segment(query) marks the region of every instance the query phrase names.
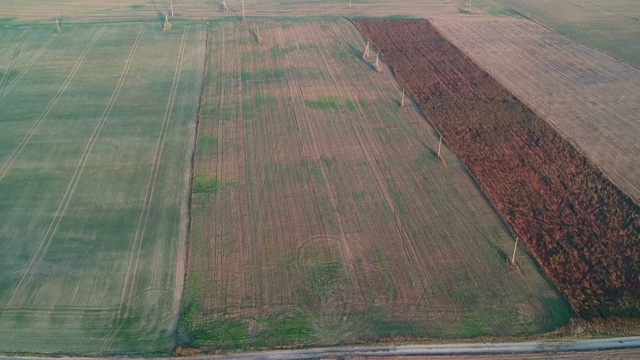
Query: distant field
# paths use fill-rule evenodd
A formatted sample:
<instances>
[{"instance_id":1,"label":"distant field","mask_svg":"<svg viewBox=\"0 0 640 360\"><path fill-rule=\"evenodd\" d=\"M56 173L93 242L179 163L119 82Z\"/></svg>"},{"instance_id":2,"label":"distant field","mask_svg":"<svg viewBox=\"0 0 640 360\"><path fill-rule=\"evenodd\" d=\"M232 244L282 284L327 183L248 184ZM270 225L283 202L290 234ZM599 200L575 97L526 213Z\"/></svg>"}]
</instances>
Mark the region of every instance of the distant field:
<instances>
[{"instance_id":1,"label":"distant field","mask_svg":"<svg viewBox=\"0 0 640 360\"><path fill-rule=\"evenodd\" d=\"M309 16L352 16L357 15L380 16L398 15L419 16L449 15L461 13L466 9L467 0L399 0L391 2L380 0L353 0L350 9L348 0L289 0L285 1L273 0L245 0L245 12L248 17ZM75 21L117 20L136 19L154 19L170 12L170 0L66 0L62 1L44 0L1 0L0 5L0 24L27 21L46 21L53 22L56 16ZM222 0L174 0L174 13L176 17L194 19L207 19L213 17L241 17L241 0L226 0L230 12L223 12Z\"/></svg>"},{"instance_id":2,"label":"distant field","mask_svg":"<svg viewBox=\"0 0 640 360\"><path fill-rule=\"evenodd\" d=\"M346 343L384 338L510 336L544 332L566 324L569 314L566 306L540 274L532 259L520 250L517 255L519 269L510 268L507 262L514 242L456 157L443 146L445 164L437 159L438 136L410 102L405 110L399 107L401 91L386 68L379 74L361 59L364 41L349 22L341 20L332 22L212 22L202 118L198 135L193 190L193 239L178 343L222 349ZM257 44L256 26L262 42Z\"/></svg>"},{"instance_id":3,"label":"distant field","mask_svg":"<svg viewBox=\"0 0 640 360\"><path fill-rule=\"evenodd\" d=\"M449 39L540 115L591 159L626 193L640 203L640 70L605 55L600 52L569 40L537 24L521 19L467 19L435 20L434 24Z\"/></svg>"},{"instance_id":4,"label":"distant field","mask_svg":"<svg viewBox=\"0 0 640 360\"><path fill-rule=\"evenodd\" d=\"M174 24L174 31L164 33L155 25L130 23L105 25L65 25L63 33L57 34L49 27L14 27L0 31L0 156L0 346L0 352L81 352L150 351L170 349L174 344L173 330L176 324L183 283L188 195L188 178L204 56L205 30L203 26Z\"/></svg>"},{"instance_id":5,"label":"distant field","mask_svg":"<svg viewBox=\"0 0 640 360\"><path fill-rule=\"evenodd\" d=\"M568 0L564 1L548 0L492 0L497 3L527 16L576 41L599 49L636 67L640 67L640 4L637 0Z\"/></svg>"}]
</instances>

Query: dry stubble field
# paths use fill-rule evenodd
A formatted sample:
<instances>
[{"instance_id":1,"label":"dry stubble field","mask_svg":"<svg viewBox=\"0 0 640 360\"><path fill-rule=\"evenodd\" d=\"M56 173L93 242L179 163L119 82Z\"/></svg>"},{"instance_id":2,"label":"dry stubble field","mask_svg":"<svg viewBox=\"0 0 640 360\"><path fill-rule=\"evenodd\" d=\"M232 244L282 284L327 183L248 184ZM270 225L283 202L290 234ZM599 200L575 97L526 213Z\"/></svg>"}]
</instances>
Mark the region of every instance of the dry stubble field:
<instances>
[{"instance_id":1,"label":"dry stubble field","mask_svg":"<svg viewBox=\"0 0 640 360\"><path fill-rule=\"evenodd\" d=\"M17 27L0 31L0 82L0 302L0 352L56 352L97 353L168 350L172 348L183 286L190 159L192 151L203 64L206 29L198 24L175 25L173 31L168 33L146 23L87 25L68 24L59 35L49 26Z\"/></svg>"},{"instance_id":2,"label":"dry stubble field","mask_svg":"<svg viewBox=\"0 0 640 360\"><path fill-rule=\"evenodd\" d=\"M562 1L550 0L491 0L507 9L512 9L542 24L561 34L581 43L594 47L608 54L624 61L636 67L640 67L640 43L638 39L640 35L640 2L633 0L566 0Z\"/></svg>"},{"instance_id":3,"label":"dry stubble field","mask_svg":"<svg viewBox=\"0 0 640 360\"><path fill-rule=\"evenodd\" d=\"M356 15L379 16L416 16L453 15L465 12L467 0L399 0L391 2L380 0L353 0L349 9L349 0L289 0L285 1L271 0L245 0L245 10L248 17L258 17L295 16L299 17L320 16L352 16ZM66 0L62 1L40 0L2 0L0 4L0 24L28 21L53 21L56 16L75 21L84 21L150 19L163 16L170 11L170 0ZM241 16L241 0L225 0L231 12L223 12L222 0L173 0L175 15L180 18L195 19L203 19ZM486 8L495 9L499 7L491 0L486 0L481 2Z\"/></svg>"},{"instance_id":4,"label":"dry stubble field","mask_svg":"<svg viewBox=\"0 0 640 360\"><path fill-rule=\"evenodd\" d=\"M434 24L447 39L451 41L542 117L593 161L626 193L640 203L640 70L612 58L600 52L572 41L532 22L520 19L483 19L435 20Z\"/></svg>"},{"instance_id":5,"label":"dry stubble field","mask_svg":"<svg viewBox=\"0 0 640 360\"><path fill-rule=\"evenodd\" d=\"M568 321L567 309L526 253L518 252L519 270L510 269L506 261L514 242L455 156L444 148L445 165L437 159L438 136L414 107L399 108L401 92L387 68L378 74L362 58L363 39L348 21L329 22L214 22L210 33L205 92L197 146L193 192L193 236L180 335L182 344L220 349L329 344L397 337L463 337L521 335L550 330ZM258 45L252 29L258 25L262 42Z\"/></svg>"}]
</instances>

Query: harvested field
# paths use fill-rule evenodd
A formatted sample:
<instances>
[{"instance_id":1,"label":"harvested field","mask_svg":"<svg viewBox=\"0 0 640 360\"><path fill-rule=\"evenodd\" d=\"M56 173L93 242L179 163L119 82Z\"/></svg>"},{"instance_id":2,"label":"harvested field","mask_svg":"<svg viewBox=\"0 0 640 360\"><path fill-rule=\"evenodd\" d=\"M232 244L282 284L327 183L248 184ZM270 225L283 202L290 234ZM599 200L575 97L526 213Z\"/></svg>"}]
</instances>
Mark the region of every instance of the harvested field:
<instances>
[{"instance_id":1,"label":"harvested field","mask_svg":"<svg viewBox=\"0 0 640 360\"><path fill-rule=\"evenodd\" d=\"M386 62L392 66L399 81L408 88L426 115L443 134L448 143L461 158L510 226L525 242L545 271L566 296L578 315L585 318L612 317L640 317L640 270L637 265L640 261L640 208L602 175L597 168L554 130L470 59L440 35L427 20L357 20L358 27L380 50Z\"/></svg>"},{"instance_id":2,"label":"harvested field","mask_svg":"<svg viewBox=\"0 0 640 360\"><path fill-rule=\"evenodd\" d=\"M640 7L636 0L580 0L566 1L544 0L492 0L504 7L520 13L544 25L561 34L581 43L598 49L614 57L622 60L636 67L640 67Z\"/></svg>"},{"instance_id":3,"label":"harvested field","mask_svg":"<svg viewBox=\"0 0 640 360\"><path fill-rule=\"evenodd\" d=\"M594 162L620 189L640 203L640 70L618 61L593 49L576 43L532 22L514 19L475 19L453 20L433 21L439 31L543 118Z\"/></svg>"},{"instance_id":4,"label":"harvested field","mask_svg":"<svg viewBox=\"0 0 640 360\"><path fill-rule=\"evenodd\" d=\"M402 110L399 105L401 91L386 68L376 73L369 62L361 60L364 41L349 21L304 22L212 22L203 109L198 134L193 187L193 235L179 340L183 345L233 349L349 343L382 339L427 337L450 338L532 334L557 328L568 322L568 309L526 254L517 252L518 269L507 264L515 243L456 157L443 147L445 164L437 159L438 137L411 102ZM262 42L257 42L257 26Z\"/></svg>"},{"instance_id":5,"label":"harvested field","mask_svg":"<svg viewBox=\"0 0 640 360\"><path fill-rule=\"evenodd\" d=\"M353 0L349 9L349 0L322 1L318 0L244 0L246 16L250 18L261 17L277 17L288 16L295 17L299 20L310 17L367 15L372 16L419 16L452 15L463 12L466 7L466 0L422 0L418 2L411 0L399 0L392 2L380 0ZM67 21L133 20L156 19L170 12L170 0L71 0L58 1L44 0L1 0L0 5L0 25L30 21L46 21L55 24L54 18L58 16ZM221 18L238 19L242 13L241 0L227 0L226 3L230 10L224 13L222 0L174 0L174 16L183 19L198 19Z\"/></svg>"},{"instance_id":6,"label":"harvested field","mask_svg":"<svg viewBox=\"0 0 640 360\"><path fill-rule=\"evenodd\" d=\"M101 353L168 350L173 347L181 294L183 286L190 159L195 133L197 106L201 88L206 30L202 25L175 24L173 32L165 32L147 24L67 25L61 34L38 26L1 30L0 42L0 66L5 72L0 85L0 315L0 352Z\"/></svg>"}]
</instances>

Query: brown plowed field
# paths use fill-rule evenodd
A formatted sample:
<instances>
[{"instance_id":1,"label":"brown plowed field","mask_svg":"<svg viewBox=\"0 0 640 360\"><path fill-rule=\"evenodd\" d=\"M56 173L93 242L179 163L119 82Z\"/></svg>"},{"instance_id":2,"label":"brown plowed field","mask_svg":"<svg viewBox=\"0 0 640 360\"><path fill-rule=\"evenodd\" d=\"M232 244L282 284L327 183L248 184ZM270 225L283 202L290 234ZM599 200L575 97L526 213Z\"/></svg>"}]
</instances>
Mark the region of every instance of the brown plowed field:
<instances>
[{"instance_id":1,"label":"brown plowed field","mask_svg":"<svg viewBox=\"0 0 640 360\"><path fill-rule=\"evenodd\" d=\"M640 261L640 208L618 189L584 156L577 151L549 125L535 114L475 63L450 43L426 20L364 20L356 20L357 27L380 49L384 59L394 70L399 81L407 87L426 115L442 133L447 142L460 157L511 227L528 246L547 274L565 294L576 312L584 318L617 316L622 317L640 317L640 272L637 265Z\"/></svg>"}]
</instances>

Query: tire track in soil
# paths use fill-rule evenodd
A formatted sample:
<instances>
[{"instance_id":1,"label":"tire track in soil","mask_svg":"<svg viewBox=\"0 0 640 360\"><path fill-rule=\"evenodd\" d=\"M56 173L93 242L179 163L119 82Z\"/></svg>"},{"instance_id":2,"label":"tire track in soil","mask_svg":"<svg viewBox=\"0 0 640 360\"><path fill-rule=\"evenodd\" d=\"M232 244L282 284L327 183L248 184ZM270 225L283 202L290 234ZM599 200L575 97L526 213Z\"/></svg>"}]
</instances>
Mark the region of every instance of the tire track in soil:
<instances>
[{"instance_id":1,"label":"tire track in soil","mask_svg":"<svg viewBox=\"0 0 640 360\"><path fill-rule=\"evenodd\" d=\"M12 305L16 302L26 282L30 281L32 274L30 270L33 266L41 261L47 251L54 234L60 222L62 215L58 216L61 210L64 212L68 203L67 195L72 187L73 181L76 175L74 172L74 177L69 185L61 203L58 207L48 228L36 251L35 255L31 260L27 270L13 291L11 296L7 304ZM103 28L97 31L92 40L78 59L69 75L47 107L25 136L20 144L14 151L11 156L0 170L0 182L5 175L10 165L20 152L26 145L39 125L46 117L74 77L87 54L105 29Z\"/></svg>"},{"instance_id":2,"label":"tire track in soil","mask_svg":"<svg viewBox=\"0 0 640 360\"><path fill-rule=\"evenodd\" d=\"M14 51L5 69L2 79L0 81L0 96L4 93L3 87L5 82L9 75L9 73L13 68L16 60L22 48L23 43L26 36L29 30L24 30L21 37L18 41L15 46Z\"/></svg>"},{"instance_id":3,"label":"tire track in soil","mask_svg":"<svg viewBox=\"0 0 640 360\"><path fill-rule=\"evenodd\" d=\"M9 92L20 80L24 76L34 63L52 42L60 35L54 34L31 58L27 63L24 69L20 73L4 90L0 95L0 102Z\"/></svg>"}]
</instances>

